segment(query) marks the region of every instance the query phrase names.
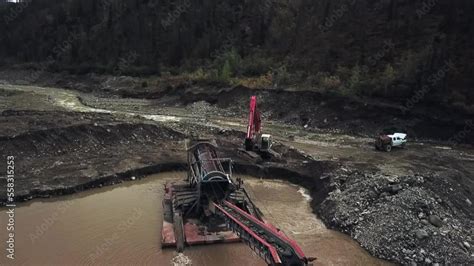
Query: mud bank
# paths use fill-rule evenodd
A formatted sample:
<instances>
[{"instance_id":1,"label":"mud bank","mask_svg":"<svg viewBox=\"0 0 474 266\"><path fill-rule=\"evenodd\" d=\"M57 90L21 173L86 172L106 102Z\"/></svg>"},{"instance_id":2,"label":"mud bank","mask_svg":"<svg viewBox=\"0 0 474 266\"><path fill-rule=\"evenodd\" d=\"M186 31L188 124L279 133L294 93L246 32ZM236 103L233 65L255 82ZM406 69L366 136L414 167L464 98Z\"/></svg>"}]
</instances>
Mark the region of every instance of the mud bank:
<instances>
[{"instance_id":1,"label":"mud bank","mask_svg":"<svg viewBox=\"0 0 474 266\"><path fill-rule=\"evenodd\" d=\"M283 157L269 162L254 162L242 157L236 150L241 147L244 133L232 127L215 127L216 121L208 118L197 121L157 121L131 115L125 111L117 112L97 113L92 110L81 112L56 105L54 96L57 91L52 91L53 99L41 88L41 95L36 95L34 89L18 93L9 91L0 95L5 99L0 106L0 135L1 157L14 155L16 168L15 185L17 200L27 200L34 197L49 197L122 182L161 171L185 170L185 160L184 139L192 135L210 136L218 140L220 156L235 159L235 171L261 178L282 179L302 186L307 189L312 197L311 208L326 224L350 235L372 254L378 257L403 264L414 263L472 264L473 217L472 176L474 157L470 150L420 144L407 150L385 154L375 153L365 138L352 137L348 138L328 134L328 139L316 135L318 141L305 141L297 143L288 139L285 124L272 125L270 133L282 140L274 146ZM210 111L231 110L218 100ZM414 174L398 174L390 169L401 169ZM155 107L158 103L143 103L143 108ZM0 188L6 189L5 179L1 178ZM436 168L437 175L424 171ZM322 150L330 155L321 160ZM95 109L103 104L97 99ZM170 108L168 115L175 115ZM28 102L35 104L29 107ZM236 115L237 123L240 115Z\"/></svg>"},{"instance_id":2,"label":"mud bank","mask_svg":"<svg viewBox=\"0 0 474 266\"><path fill-rule=\"evenodd\" d=\"M41 124L36 128L30 125L31 130L22 127L20 123L18 129L13 126L21 119L26 126L37 122L38 117L45 120L56 116L51 113L36 112L33 116L11 113L0 116L5 126L0 137L1 157L15 156L15 192L16 200L25 200L37 197L47 197L53 195L67 194L93 187L117 183L134 175L153 173L162 170L173 170L183 166L185 155L180 152L183 148L182 142L184 135L165 126L111 119L102 121L99 114L97 121L92 123L87 119L80 119L85 114L79 113L71 113L61 116L61 123ZM6 180L2 178L0 182L2 188L6 188ZM6 196L3 192L0 196L0 201L4 202Z\"/></svg>"},{"instance_id":3,"label":"mud bank","mask_svg":"<svg viewBox=\"0 0 474 266\"><path fill-rule=\"evenodd\" d=\"M362 174L357 171L348 169L338 170L341 166L328 162L305 160L304 155L296 156L292 155L287 163L273 162L258 164L246 162L242 157L236 157L235 169L236 173L254 176L265 179L279 179L303 186L309 191L312 198L311 205L313 212L323 219L326 225L348 234L357 241L374 256L391 261L405 264L414 263L469 264L473 262L469 250L464 243L472 243L472 208L465 202L459 202L465 193L456 188L452 188L448 182L435 176L411 176L397 177L372 174ZM128 181L133 176L139 179L153 173L174 170L184 170L185 165L182 161L165 164L159 164L115 174L111 176L97 178L93 181L66 189L32 191L34 197L45 197L73 193L92 188ZM432 191L434 187L446 187L445 194ZM228 154L224 150L222 156L236 156L236 153ZM436 221L437 217L441 220L441 224L435 225ZM298 164L293 162L299 160Z\"/></svg>"},{"instance_id":4,"label":"mud bank","mask_svg":"<svg viewBox=\"0 0 474 266\"><path fill-rule=\"evenodd\" d=\"M374 256L390 261L406 264L415 263L429 264L433 263L448 264L472 264L473 262L470 249L463 243L472 243L472 229L473 224L472 209L467 203L458 202L464 193L457 188L452 188L448 182L436 176L408 176L398 177L373 174L362 174L355 170L351 170L329 162L306 160L304 155L298 158L293 155L287 163L269 162L258 164L246 162L243 157L236 157L235 172L263 179L281 179L307 188L312 198L311 203L312 211L316 214L330 227L348 234L357 241ZM186 169L184 162L172 162L134 169L108 176L97 177L86 183L81 183L61 188L38 190L31 190L29 194L17 200L26 200L37 197L48 197L74 193L93 188L125 182L135 178L139 179L155 173ZM444 193L437 193L432 190L436 187L445 187ZM235 152L227 155L224 150L223 156L236 156ZM300 164L294 164L295 160L300 160Z\"/></svg>"},{"instance_id":5,"label":"mud bank","mask_svg":"<svg viewBox=\"0 0 474 266\"><path fill-rule=\"evenodd\" d=\"M91 93L107 98L119 97L123 98L152 100L157 106L185 106L198 102L204 101L220 108L222 113L241 115L246 113L247 102L250 95L259 95L259 104L264 111L264 115L272 119L300 126L305 126L309 129L319 130L331 132L338 131L349 134L372 136L385 129L394 129L406 131L412 139L451 141L455 143L474 144L474 134L472 118L472 110L445 105L441 103L420 101L410 108L406 108L407 100L394 98L389 101L377 98L367 98L347 97L319 92L314 89L297 88L266 89L253 89L241 86L225 88L219 85L201 85L185 80L162 81L167 85L162 84L142 86L148 79L137 77L122 77L104 76L92 74L86 75L72 75L46 72L33 84L29 84L22 80L24 76L28 76L29 70L2 70L0 74L0 81L13 84L30 85L36 85L65 88L81 92Z\"/></svg>"},{"instance_id":6,"label":"mud bank","mask_svg":"<svg viewBox=\"0 0 474 266\"><path fill-rule=\"evenodd\" d=\"M186 154L184 140L197 132L204 136L216 138L220 147L219 152L221 157L229 157L235 159L235 171L269 177L276 175L283 177L299 176L298 171L302 172L305 176L318 175L330 166L322 162L308 162L309 158L283 145L275 146L282 155L283 159L259 165L240 156L237 151L241 144L242 132L230 130L223 132L216 128L184 124L178 125L167 125L159 123L146 123L142 120L131 120L106 114L80 113L40 111L3 111L0 118L4 125L0 133L1 157L15 156L15 182L16 200L22 201L34 198L68 194L92 188L114 184L155 173L174 170L181 171L186 169ZM6 195L0 194L0 202L5 203ZM6 179L0 179L2 189L6 186ZM313 181L307 180L307 186Z\"/></svg>"},{"instance_id":7,"label":"mud bank","mask_svg":"<svg viewBox=\"0 0 474 266\"><path fill-rule=\"evenodd\" d=\"M268 177L282 179L309 189L312 199L311 204L313 211L330 227L348 234L376 257L403 264L442 264L469 265L474 263L473 252L471 248L474 231L473 207L466 195L465 187L453 186L448 177L439 175L387 176L376 173L361 173L354 169L343 168L324 172L320 165L315 166L311 161L306 168L293 171L276 167L267 167L246 165L242 167L245 173L263 178Z\"/></svg>"},{"instance_id":8,"label":"mud bank","mask_svg":"<svg viewBox=\"0 0 474 266\"><path fill-rule=\"evenodd\" d=\"M207 265L211 266L226 265L262 265L266 264L243 243L222 244L187 247L183 253L177 255L174 249L162 249L157 238L160 234L163 212L161 204L164 194L164 186L167 182L185 178L186 172L163 172L155 175L147 176L142 179L111 187L106 187L52 199L35 200L17 205L18 225L23 229L17 233L18 255L15 261L21 264L115 264L122 265L129 264L152 265ZM306 190L290 183L276 180L263 180L237 174L233 177L243 179L248 192L256 205L260 207L266 219L284 231L299 243L306 254L317 257L319 265L386 265L387 263L371 256L348 236L336 231L328 229L311 211ZM30 250L27 257L22 255L24 250ZM104 242L110 248L100 248ZM63 235L69 235L68 240L64 239ZM6 214L0 211L0 216Z\"/></svg>"},{"instance_id":9,"label":"mud bank","mask_svg":"<svg viewBox=\"0 0 474 266\"><path fill-rule=\"evenodd\" d=\"M330 228L334 228L350 235L374 256L394 262L405 263L419 263L468 264L473 262L468 250L463 243L471 243L472 218L465 213L470 209L460 209L457 205L452 203L453 197L446 195L438 195L423 186L423 176L414 179L386 177L376 178L370 175L362 175L357 172L336 170L340 166L333 163L308 160L303 154L298 157L293 155L287 162L269 162L261 164L250 163L237 156L235 166L236 173L250 175L260 178L285 180L305 187L310 193L312 211L320 217ZM61 188L44 186L39 189L31 189L28 193L17 198L19 200L26 200L36 197L48 197L73 193L93 188L124 182L134 177L138 179L151 174L160 172L185 169L185 162L162 163L105 176L96 177L86 182L76 178L77 183L61 184ZM429 219L433 214L441 218L443 223L439 228L430 224ZM236 156L236 153L228 154L223 150L223 155Z\"/></svg>"}]
</instances>

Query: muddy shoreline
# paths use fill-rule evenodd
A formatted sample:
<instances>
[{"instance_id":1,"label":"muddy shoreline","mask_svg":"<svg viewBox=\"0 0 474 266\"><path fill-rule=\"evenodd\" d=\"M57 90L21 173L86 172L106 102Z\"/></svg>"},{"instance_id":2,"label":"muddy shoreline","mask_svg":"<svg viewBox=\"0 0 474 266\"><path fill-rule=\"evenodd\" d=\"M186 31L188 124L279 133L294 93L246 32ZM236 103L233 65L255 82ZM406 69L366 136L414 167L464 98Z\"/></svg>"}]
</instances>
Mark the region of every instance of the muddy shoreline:
<instances>
[{"instance_id":1,"label":"muddy shoreline","mask_svg":"<svg viewBox=\"0 0 474 266\"><path fill-rule=\"evenodd\" d=\"M415 262L426 264L428 262L464 264L466 260L461 258L466 256L467 249L455 244L461 239L472 232L463 228L463 224L468 224L471 217L455 215L448 209L444 209L441 217L449 216L452 220L443 220L441 228L452 226L461 230L447 235L451 237L445 239L443 233L437 235L438 227L428 223L432 239L417 239L417 226L409 215L403 219L397 219L396 206L393 213L385 213L386 217L380 217L376 214L367 215L365 213L372 203L367 204L366 208L360 208L358 200L363 199L347 193L344 200L337 198L348 191L341 189L341 178L347 177L367 180L371 185L371 180L375 175L367 179L369 175L361 173L353 169L336 170L336 165L329 163L324 163L313 161L308 162L302 167L274 163L270 165L249 163L237 158L235 165L235 173L249 175L265 179L278 179L302 186L308 190L312 198L311 205L313 213L321 218L329 228L335 229L351 236L373 255L379 258L394 262L410 263ZM71 194L99 187L119 184L123 182L131 182L132 177L139 179L152 174L185 169L186 165L182 162L169 162L131 170L113 175L97 178L89 182L59 189L47 190L32 190L30 194L17 197L18 202L35 198L46 198L63 195ZM386 201L391 197L396 197L399 192L412 186L423 191L431 192L415 180L411 181L390 180L391 177L383 177L384 182L378 195L372 195L374 201ZM403 235L402 240L391 243L374 243L364 238L364 234L372 235L370 231L376 229L380 236L384 238L384 232L378 232L387 228L380 227L380 225L393 220L398 221L390 225L396 228L409 221L402 229L389 230L388 238L396 239ZM406 242L414 250L422 246L427 251L420 253L407 248ZM446 199L439 196L435 199L434 204L442 203ZM442 249L431 253L427 253L432 245ZM443 252L451 252L452 258L442 258ZM421 176L403 178L424 179ZM383 212L382 205L374 208ZM369 224L361 226L358 224L367 223L365 219L369 220ZM370 222L379 224L376 228ZM427 211L426 218L432 213ZM428 209L422 206L420 210ZM417 211L416 207L411 211ZM391 205L386 203L385 207ZM347 217L347 214L354 217ZM361 234L361 230L366 232Z\"/></svg>"},{"instance_id":2,"label":"muddy shoreline","mask_svg":"<svg viewBox=\"0 0 474 266\"><path fill-rule=\"evenodd\" d=\"M440 233L436 238L437 227L430 225L431 237L436 237L435 243L420 239L416 241L415 223L416 217L407 216L405 220L400 218L393 226L403 228L399 233L395 231L395 235L406 234L406 240L392 243L379 243L367 240L360 232L361 227L357 225L365 220L359 220L373 203L368 203L365 209L357 205L351 206L361 199L341 187L349 179L366 179L369 185L375 175L362 174L354 169L347 169L342 165L331 162L315 161L310 159L305 155L284 146L279 147L281 152L286 150L287 162L271 162L260 164L247 161L231 150L235 148L227 142L227 138L221 139L217 136L221 145L228 144L221 151L222 156L235 158L235 172L262 178L278 179L291 182L308 189L312 198L311 205L313 213L317 215L330 227L350 235L374 256L393 262L409 263L414 262L423 263L427 260L432 262L445 263L466 263L468 258L466 253L456 242L461 241L465 235L471 233L464 226L469 224L470 217L457 215L457 220L446 221L444 226L456 226L461 229L456 234L456 239L452 236L444 239ZM40 190L32 190L27 194L16 198L20 201L40 197L50 197L69 194L104 186L112 185L129 181L134 177L138 179L151 174L185 169L186 165L183 160L174 162L162 163L95 178L87 183L76 184L68 187ZM391 176L386 179L377 195L373 196L375 201L384 201L398 194L396 186L402 182L400 190L409 189L411 183L404 188L403 182L390 180ZM371 216L363 218L371 220L376 224L367 224L363 226L367 235L376 228L384 228L379 225L391 220L397 220L397 212L392 212L383 217ZM428 251L432 245L438 248L436 253L428 257L424 254L408 254L416 257L406 256L407 244L413 248L422 246ZM444 209L442 215L454 217L452 210ZM452 258L442 258L444 252L452 252ZM441 202L449 200L448 195L443 196L437 196ZM341 200L336 195L347 193L345 199ZM423 190L429 190L420 184L416 185ZM372 207L381 211L382 206ZM384 233L380 231L380 236L384 238ZM354 217L347 220L348 214ZM457 208L453 204L448 207ZM423 206L420 210L427 210ZM172 153L166 155L173 157ZM394 235L394 230L389 232ZM442 247L449 249L444 251Z\"/></svg>"}]
</instances>

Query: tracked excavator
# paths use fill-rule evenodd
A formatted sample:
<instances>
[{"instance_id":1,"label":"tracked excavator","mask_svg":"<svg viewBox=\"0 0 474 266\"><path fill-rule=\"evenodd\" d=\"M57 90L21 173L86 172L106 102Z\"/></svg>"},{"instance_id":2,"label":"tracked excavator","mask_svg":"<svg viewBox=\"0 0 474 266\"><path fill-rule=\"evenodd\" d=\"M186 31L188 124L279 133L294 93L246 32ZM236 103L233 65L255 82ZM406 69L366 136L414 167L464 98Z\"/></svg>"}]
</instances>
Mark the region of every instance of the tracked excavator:
<instances>
[{"instance_id":1,"label":"tracked excavator","mask_svg":"<svg viewBox=\"0 0 474 266\"><path fill-rule=\"evenodd\" d=\"M273 141L271 134L265 134L261 132L262 126L261 116L259 111L257 107L257 96L251 96L250 100L249 115L248 120L247 131L245 140L244 145L244 150L240 149L241 152L247 155L252 158L256 158L260 157L264 159L269 159L275 157L279 157L279 154L272 150Z\"/></svg>"}]
</instances>

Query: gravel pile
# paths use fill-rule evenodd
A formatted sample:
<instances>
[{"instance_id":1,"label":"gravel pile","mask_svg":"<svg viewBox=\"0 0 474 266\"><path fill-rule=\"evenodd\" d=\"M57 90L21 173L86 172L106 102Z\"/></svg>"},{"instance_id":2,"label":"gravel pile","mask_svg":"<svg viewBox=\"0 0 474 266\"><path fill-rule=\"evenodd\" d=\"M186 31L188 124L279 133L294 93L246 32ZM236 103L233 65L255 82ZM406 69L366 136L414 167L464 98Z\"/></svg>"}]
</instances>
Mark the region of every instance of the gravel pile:
<instances>
[{"instance_id":1,"label":"gravel pile","mask_svg":"<svg viewBox=\"0 0 474 266\"><path fill-rule=\"evenodd\" d=\"M471 213L464 212L466 206L457 206L457 202L469 203L455 198L463 193L456 193L456 186L449 184L449 177L432 175L388 176L377 174L363 174L356 171L353 172L346 170L331 177L331 191L328 196L319 206L320 214L327 224L349 234L365 248L375 256L404 264L437 265L445 264L460 265L474 265L473 243L474 231L473 227L474 223L470 217ZM438 193L431 188L449 189L453 192L450 197L443 197L444 193Z\"/></svg>"},{"instance_id":2,"label":"gravel pile","mask_svg":"<svg viewBox=\"0 0 474 266\"><path fill-rule=\"evenodd\" d=\"M212 116L216 116L233 117L238 116L240 113L233 108L225 108L227 109L220 108L205 101L198 101L191 104L190 104L185 107L187 111L189 111L192 115L199 116L207 118Z\"/></svg>"},{"instance_id":3,"label":"gravel pile","mask_svg":"<svg viewBox=\"0 0 474 266\"><path fill-rule=\"evenodd\" d=\"M219 113L219 109L217 107L213 106L207 102L203 101L198 101L186 106L186 109L191 112L191 114L198 116L206 116L215 115Z\"/></svg>"}]
</instances>

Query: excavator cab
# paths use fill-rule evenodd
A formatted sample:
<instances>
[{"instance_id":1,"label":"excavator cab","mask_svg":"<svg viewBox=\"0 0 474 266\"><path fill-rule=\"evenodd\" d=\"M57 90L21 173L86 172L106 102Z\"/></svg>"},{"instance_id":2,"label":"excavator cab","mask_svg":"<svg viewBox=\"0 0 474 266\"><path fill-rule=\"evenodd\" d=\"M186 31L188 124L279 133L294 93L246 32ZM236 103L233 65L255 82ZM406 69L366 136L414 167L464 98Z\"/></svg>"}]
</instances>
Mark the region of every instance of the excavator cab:
<instances>
[{"instance_id":1,"label":"excavator cab","mask_svg":"<svg viewBox=\"0 0 474 266\"><path fill-rule=\"evenodd\" d=\"M263 152L267 152L271 149L272 145L272 139L270 134L261 134L260 141L259 140L260 144L259 150Z\"/></svg>"}]
</instances>

